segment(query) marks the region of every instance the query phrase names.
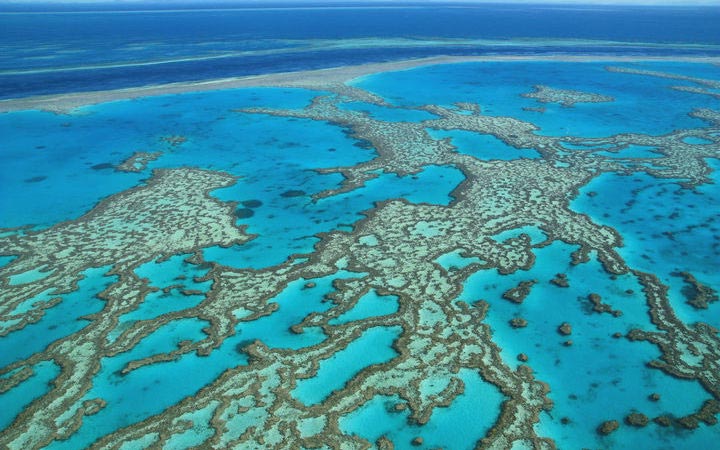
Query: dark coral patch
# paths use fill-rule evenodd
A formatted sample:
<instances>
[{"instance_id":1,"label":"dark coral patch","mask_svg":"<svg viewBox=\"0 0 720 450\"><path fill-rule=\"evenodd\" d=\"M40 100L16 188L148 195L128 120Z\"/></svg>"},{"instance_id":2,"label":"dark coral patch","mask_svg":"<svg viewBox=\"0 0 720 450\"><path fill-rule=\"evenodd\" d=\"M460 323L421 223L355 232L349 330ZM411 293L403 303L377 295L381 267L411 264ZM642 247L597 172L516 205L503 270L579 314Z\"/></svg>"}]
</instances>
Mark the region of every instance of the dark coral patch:
<instances>
[{"instance_id":1,"label":"dark coral patch","mask_svg":"<svg viewBox=\"0 0 720 450\"><path fill-rule=\"evenodd\" d=\"M641 413L634 412L628 415L625 419L625 423L632 426L637 427L643 427L647 426L650 420L647 416Z\"/></svg>"},{"instance_id":2,"label":"dark coral patch","mask_svg":"<svg viewBox=\"0 0 720 450\"><path fill-rule=\"evenodd\" d=\"M254 211L252 209L246 208L238 208L235 213L236 217L242 219L251 217L254 215Z\"/></svg>"},{"instance_id":3,"label":"dark coral patch","mask_svg":"<svg viewBox=\"0 0 720 450\"><path fill-rule=\"evenodd\" d=\"M598 434L605 436L610 434L618 429L619 425L618 421L614 420L608 420L599 425L597 429Z\"/></svg>"},{"instance_id":4,"label":"dark coral patch","mask_svg":"<svg viewBox=\"0 0 720 450\"><path fill-rule=\"evenodd\" d=\"M261 206L262 204L263 203L259 200L254 199L250 200L242 201L241 203L244 207L249 208L256 208Z\"/></svg>"},{"instance_id":5,"label":"dark coral patch","mask_svg":"<svg viewBox=\"0 0 720 450\"><path fill-rule=\"evenodd\" d=\"M302 196L306 194L305 191L299 190L289 190L282 193L281 196L282 197L288 198L293 197L297 197Z\"/></svg>"},{"instance_id":6,"label":"dark coral patch","mask_svg":"<svg viewBox=\"0 0 720 450\"><path fill-rule=\"evenodd\" d=\"M29 178L24 180L25 183L35 183L40 182L46 179L48 177L46 176L37 176L35 177Z\"/></svg>"},{"instance_id":7,"label":"dark coral patch","mask_svg":"<svg viewBox=\"0 0 720 450\"><path fill-rule=\"evenodd\" d=\"M99 164L98 164L91 166L91 169L96 170L113 169L114 167L114 165L110 163L101 163Z\"/></svg>"}]
</instances>

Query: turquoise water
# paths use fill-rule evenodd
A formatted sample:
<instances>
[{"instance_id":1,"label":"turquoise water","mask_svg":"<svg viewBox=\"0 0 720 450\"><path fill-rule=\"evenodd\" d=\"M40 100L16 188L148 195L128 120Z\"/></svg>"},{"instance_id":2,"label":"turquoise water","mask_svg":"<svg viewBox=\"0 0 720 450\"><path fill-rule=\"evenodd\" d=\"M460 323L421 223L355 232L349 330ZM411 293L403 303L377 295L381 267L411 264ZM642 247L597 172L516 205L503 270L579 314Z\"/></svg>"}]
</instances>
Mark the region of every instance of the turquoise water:
<instances>
[{"instance_id":1,"label":"turquoise water","mask_svg":"<svg viewBox=\"0 0 720 450\"><path fill-rule=\"evenodd\" d=\"M308 91L272 89L256 89L156 97L128 102L117 102L82 108L71 116L39 112L21 112L0 116L0 132L4 137L3 157L8 160L0 169L0 177L5 181L0 199L5 227L29 224L47 225L76 217L93 207L97 201L111 194L133 187L149 175L149 170L141 174L118 172L112 169L137 151L165 151L164 157L150 164L150 168L197 165L226 170L236 167L235 173L243 177L253 172L256 167L245 164L239 169L237 161L228 157L239 152L250 155L255 153L271 159L278 154L266 155L259 148L275 147L268 140L268 131L273 129L273 122L265 120L252 132L253 120L241 121L230 109L257 105L299 107L308 103L314 94ZM192 136L184 146L170 147L160 138L179 134ZM292 125L285 125L286 120L278 119L287 131L288 139L279 144L292 143ZM317 125L315 129L327 130L341 139L342 133ZM308 128L298 124L294 129L308 133ZM255 136L254 142L245 141L249 133ZM298 171L297 166L291 166L288 171ZM267 159L257 165L267 165Z\"/></svg>"},{"instance_id":2,"label":"turquoise water","mask_svg":"<svg viewBox=\"0 0 720 450\"><path fill-rule=\"evenodd\" d=\"M684 142L689 144L698 145L705 145L713 143L713 141L707 139L691 136L683 139Z\"/></svg>"},{"instance_id":3,"label":"turquoise water","mask_svg":"<svg viewBox=\"0 0 720 450\"><path fill-rule=\"evenodd\" d=\"M201 248L206 264L189 263L190 254L175 255L164 261L149 260L133 270L153 289L138 307L121 315L110 341L138 322L190 310L208 298L216 283L208 274L215 265L252 270L274 270L297 253L296 266L309 261L323 232L352 229L378 202L400 197L414 204L453 205L452 193L466 177L454 166L427 165L418 173L401 177L386 171L356 190L320 199L312 197L340 185L340 174L319 174L317 170L358 164L377 156L340 127L325 122L234 112L245 107L303 108L319 91L267 88L156 97L84 107L70 115L25 112L0 115L0 133L3 137L0 197L3 228L33 224L40 228L80 217L107 196L141 185L159 168L194 167L225 171L239 178L236 184L210 193L217 200L236 203L236 223L257 237L241 246ZM691 414L710 396L697 381L676 379L645 365L661 355L654 345L610 336L637 328L653 331L641 287L634 275L609 276L591 251L588 264L571 265L571 254L578 247L557 241L532 250L537 258L531 269L501 276L496 270L478 270L465 281L458 301L488 300L490 306L486 319L505 364L516 369L518 353L525 353L537 378L550 384L554 410L542 414L536 432L554 439L559 448L702 448L719 437L718 427L702 427L691 433L651 425L639 431L626 426L607 438L597 437L595 429L602 420L621 418L635 410L650 416ZM667 89L687 82L606 72L600 63L570 64L515 62L441 65L365 77L354 83L385 97L397 109L355 102L342 107L367 112L376 120L418 122L434 117L416 108L428 104L479 103L484 114L515 117L538 124L540 135L593 137L632 132L659 135L681 128L709 126L687 114L698 107L720 108L718 99ZM401 312L400 295L382 295L372 288L354 306L322 327L305 327L301 335L289 330L311 314L328 312L334 305L327 297L337 291L339 280L359 279L369 275L348 270L317 278L292 280L268 301L278 309L265 317L238 323L232 335L205 357L191 352L123 374L119 373L129 362L177 349L180 341L204 342L209 322L192 316L173 320L152 332L129 351L101 358L101 367L84 399L103 398L109 405L95 415L84 418L83 426L66 441L55 441L50 448L80 449L109 433L157 414L208 386L226 370L249 366L244 347L257 339L271 349L289 353L326 344L333 329ZM678 317L687 323L704 322L720 328L719 301L700 311L687 304L679 271L690 271L703 283L720 291L717 215L720 210L720 161L708 158L712 182L691 189L644 174L599 174L581 189L569 208L621 233L625 245L617 250L631 268L654 273L670 288L670 302ZM378 395L339 420L339 430L374 441L384 434L399 448L410 448L412 438L424 437L424 447L473 448L496 421L505 395L469 368L457 374L466 390L447 407L436 408L426 426L408 424L409 411L394 412L392 408L401 398ZM39 322L0 338L0 368L38 353L59 339L82 331L89 322L80 318L101 311L105 303L96 296L119 278L101 267L86 269L76 291L56 295L51 288L22 303L15 313L24 315L34 302L62 298ZM316 408L365 368L394 360L401 327L370 327L340 351L320 361L317 375L300 380L291 394L298 402ZM495 137L456 130L427 130L434 139L450 139L459 152L486 161L542 158L535 149L514 149ZM0 429L5 428L32 400L50 391L60 368L45 360L33 367L37 374L1 396ZM521 97L537 84L614 96L615 102L562 107ZM202 444L212 431L206 426L213 412L211 408L193 413L194 430L173 436L167 448L184 448ZM606 159L661 158L651 147L631 146L618 152L567 144L568 151L591 151ZM645 62L638 67L720 79L714 66ZM138 150L163 152L140 173L123 173L113 168ZM463 248L439 256L434 262L450 274L484 260L462 257ZM526 232L535 246L548 238L536 225L493 235L499 243ZM538 280L520 305L502 299L502 293L528 280ZM37 268L8 279L13 287L38 282L53 274ZM602 301L623 312L620 318L592 311L589 293L600 293ZM566 273L570 287L562 288L549 282L559 273ZM188 141L174 147L162 139L166 136L185 136ZM561 336L556 330L563 321L572 324L572 336ZM528 327L516 329L508 323L515 318L527 319ZM706 146L712 141L689 136L685 143ZM13 256L0 256L0 269L11 263ZM662 394L659 402L647 400L652 391ZM544 105L545 113L522 109Z\"/></svg>"},{"instance_id":4,"label":"turquoise water","mask_svg":"<svg viewBox=\"0 0 720 450\"><path fill-rule=\"evenodd\" d=\"M118 373L130 361L175 349L181 340L200 341L206 337L202 330L208 323L195 319L175 320L144 339L131 351L103 360L101 371L93 378L93 388L85 397L90 398L102 397L110 405L92 417L86 417L79 432L67 441L55 441L51 448L71 449L86 445L117 428L136 422L157 413L197 391L215 379L226 369L248 364L247 356L241 349L256 339L271 347L295 349L317 344L326 337L320 329L306 328L302 334L294 334L288 329L312 312L321 312L332 306L323 300L333 289L332 284L334 280L355 277L363 274L340 271L336 275L310 280L298 280L291 283L272 300L280 306L274 314L252 321L239 323L235 335L228 339L208 356L199 356L194 353L185 354L173 361L147 365L122 376ZM310 281L316 283L316 287L310 290L304 289L304 284ZM153 401L145 401L150 394Z\"/></svg>"},{"instance_id":5,"label":"turquoise water","mask_svg":"<svg viewBox=\"0 0 720 450\"><path fill-rule=\"evenodd\" d=\"M598 63L561 64L546 62L475 62L460 64L431 66L361 78L355 85L373 91L395 105L413 107L431 104L450 106L457 102L479 103L484 114L492 116L510 116L536 124L544 135L560 136L569 135L591 137L607 136L620 133L637 132L659 135L681 128L704 127L704 122L686 115L695 108L718 107L718 100L710 97L668 89L669 86L690 84L682 81L609 72L604 69L608 64ZM605 103L579 103L569 109L556 103L542 104L521 94L531 92L533 85L547 85L554 88L584 91L614 97L616 101ZM523 110L523 107L546 107L545 113ZM685 65L675 66L691 75L695 70ZM647 63L645 69L653 69L653 63ZM445 87L428 89L424 86ZM528 73L532 73L532 80L528 79ZM665 104L673 104L669 110ZM624 64L609 64L620 67Z\"/></svg>"},{"instance_id":6,"label":"turquoise water","mask_svg":"<svg viewBox=\"0 0 720 450\"><path fill-rule=\"evenodd\" d=\"M190 255L176 255L163 262L149 262L137 268L135 272L139 277L149 279L151 287L157 290L148 294L144 301L135 309L121 316L119 325L110 337L114 339L123 331L137 321L154 319L162 315L194 307L200 303L212 286L212 280L200 281L209 271L185 262Z\"/></svg>"},{"instance_id":7,"label":"turquoise water","mask_svg":"<svg viewBox=\"0 0 720 450\"><path fill-rule=\"evenodd\" d=\"M14 388L4 393L0 394L0 401L4 405L0 410L0 429L4 429L11 424L18 414L35 399L45 394L50 391L52 387L51 383L60 373L60 368L56 364L47 361L43 361L32 367L33 375Z\"/></svg>"},{"instance_id":8,"label":"turquoise water","mask_svg":"<svg viewBox=\"0 0 720 450\"><path fill-rule=\"evenodd\" d=\"M478 272L468 280L461 298L470 301L480 297L490 302L487 322L492 327L494 339L503 350L502 355L509 364L518 364L516 357L520 352L525 354L538 379L549 383L552 390L550 397L555 403L553 411L543 414L536 428L544 435L553 436L560 448L604 448L611 442L633 445L637 448L654 448L660 433L654 429L648 433L625 431L623 436L607 440L599 439L595 431L599 423L612 418L622 418L636 410L650 417L668 413L679 417L696 411L709 396L698 382L675 379L657 370L648 371L645 364L661 355L656 347L644 342L631 342L623 338L611 338L614 332L626 333L633 328L654 330L647 318L647 311L638 281L631 275L624 275L613 281L596 260L577 266L570 265L570 253L576 248L563 243L556 243L536 251L536 265L531 269L500 278L490 271ZM501 294L521 280L537 279L528 297L519 305L503 299ZM590 293L600 293L603 302L624 313L619 317L592 311L592 304L587 298ZM556 273L567 273L569 288L561 288L549 283ZM518 316L528 321L527 328L514 329L508 322ZM556 330L565 321L572 326L572 334L564 337ZM661 395L660 402L653 402L647 398L654 391ZM563 344L569 338L573 344L568 347ZM561 424L563 418L571 419L569 424Z\"/></svg>"},{"instance_id":9,"label":"turquoise water","mask_svg":"<svg viewBox=\"0 0 720 450\"><path fill-rule=\"evenodd\" d=\"M4 366L12 362L24 359L35 353L43 350L54 341L79 331L90 323L81 317L99 312L103 308L104 302L95 296L117 280L115 276L104 276L110 267L89 268L83 272L85 278L78 283L78 289L70 293L57 295L50 292L45 292L36 298L25 302L28 306L37 301L45 302L56 297L61 298L61 302L57 305L46 310L40 321L29 325L18 331L14 331L0 339L0 366Z\"/></svg>"},{"instance_id":10,"label":"turquoise water","mask_svg":"<svg viewBox=\"0 0 720 450\"><path fill-rule=\"evenodd\" d=\"M449 204L453 199L450 194L464 179L462 172L454 167L442 166L429 166L419 174L401 177L394 174L380 174L378 178L371 180L362 188L343 194L325 198L313 202L309 195L334 186L328 184L314 188L312 174L306 173L301 187L308 189L305 195L290 198L276 197L277 190L269 191L274 195L268 198L257 191L253 197L263 202L262 206L256 209L251 217L237 220L239 224L249 224L248 232L260 234L257 238L249 243L228 248L214 247L204 250L204 259L235 267L249 267L257 269L281 263L293 253L310 253L317 240L315 234L335 228L342 224L351 224L362 218L360 212L372 208L375 202L401 197L415 203ZM255 188L243 183L217 192L220 199L229 200L249 197L240 192ZM274 189L284 189L288 185L276 185Z\"/></svg>"},{"instance_id":11,"label":"turquoise water","mask_svg":"<svg viewBox=\"0 0 720 450\"><path fill-rule=\"evenodd\" d=\"M541 230L537 226L529 225L520 228L510 229L493 236L494 239L500 242L505 241L512 238L516 238L522 234L529 236L532 244L536 245L547 240L547 234Z\"/></svg>"},{"instance_id":12,"label":"turquoise water","mask_svg":"<svg viewBox=\"0 0 720 450\"><path fill-rule=\"evenodd\" d=\"M16 257L12 256L0 256L0 268L5 266L12 262L12 261L16 259Z\"/></svg>"},{"instance_id":13,"label":"turquoise water","mask_svg":"<svg viewBox=\"0 0 720 450\"><path fill-rule=\"evenodd\" d=\"M354 340L344 349L327 359L320 361L320 366L316 375L311 378L299 380L291 394L306 405L311 405L321 402L334 391L340 389L358 372L368 366L389 361L398 354L392 347L392 343L399 337L401 331L400 327L374 327L363 332L361 336Z\"/></svg>"},{"instance_id":14,"label":"turquoise water","mask_svg":"<svg viewBox=\"0 0 720 450\"><path fill-rule=\"evenodd\" d=\"M625 158L657 158L663 155L653 151L653 147L635 145L631 145L617 152L599 152L596 154L608 157L624 159ZM692 144L698 142L688 142L688 140L692 141L692 138L686 138L685 141Z\"/></svg>"},{"instance_id":15,"label":"turquoise water","mask_svg":"<svg viewBox=\"0 0 720 450\"><path fill-rule=\"evenodd\" d=\"M720 209L720 185L718 175L719 164L717 160L708 160L714 170L711 175L714 183L700 186L693 190L683 189L672 180L659 180L643 174L626 177L610 174L600 176L584 187L575 201L571 205L573 209L591 215L597 222L614 227L623 235L625 246L618 251L629 264L637 269L657 274L662 282L670 286L670 299L676 312L681 319L690 323L701 321L720 327L717 302L711 304L708 310L696 310L686 303L686 299L681 292L683 285L682 278L672 274L679 272L692 272L700 281L716 290L720 289L720 279L715 268L720 266L720 255L715 248L718 243L716 223ZM591 191L597 192L597 196L582 195Z\"/></svg>"},{"instance_id":16,"label":"turquoise water","mask_svg":"<svg viewBox=\"0 0 720 450\"><path fill-rule=\"evenodd\" d=\"M15 275L10 276L8 284L12 286L27 284L44 279L52 274L52 270L48 271L44 270L46 267L39 267L41 268L34 269Z\"/></svg>"},{"instance_id":17,"label":"turquoise water","mask_svg":"<svg viewBox=\"0 0 720 450\"><path fill-rule=\"evenodd\" d=\"M536 151L532 149L517 149L505 143L496 137L491 135L487 135L459 130L429 130L430 135L435 139L439 140L449 138L459 153L467 154L481 160L512 160L524 158L539 158L540 154Z\"/></svg>"},{"instance_id":18,"label":"turquoise water","mask_svg":"<svg viewBox=\"0 0 720 450\"><path fill-rule=\"evenodd\" d=\"M212 370L197 370L197 355L186 355L177 361L148 365L121 376L119 371L131 360L175 349L180 341L188 339L197 341L205 337L201 330L207 323L193 318L172 322L143 340L130 352L121 354L115 357L102 359L102 368L93 379L93 386L86 396L87 399L100 397L107 401L108 406L95 415L83 418L83 424L79 431L66 441L56 441L48 448L60 448L69 449L83 447L120 426L125 426L143 419L148 416L159 412L197 390L198 383L209 382L219 374ZM233 362L240 364L245 361L239 354ZM146 401L151 396L153 401Z\"/></svg>"},{"instance_id":19,"label":"turquoise water","mask_svg":"<svg viewBox=\"0 0 720 450\"><path fill-rule=\"evenodd\" d=\"M469 369L461 369L457 376L464 382L464 391L447 407L439 407L435 408L428 422L422 426L410 424L408 420L409 410L398 412L392 410L396 404L404 402L396 396L376 396L358 409L340 420L340 429L348 434L360 436L373 443L382 436L390 438L399 449L412 448L411 441L417 437L422 437L424 441L423 448L439 447L457 449L473 449L477 441L482 438L495 422L500 412L500 405L505 398L496 387L486 382L476 373Z\"/></svg>"},{"instance_id":20,"label":"turquoise water","mask_svg":"<svg viewBox=\"0 0 720 450\"><path fill-rule=\"evenodd\" d=\"M434 261L446 270L455 270L464 268L469 265L475 263L483 263L482 259L475 257L462 257L463 250L459 249L440 256Z\"/></svg>"},{"instance_id":21,"label":"turquoise water","mask_svg":"<svg viewBox=\"0 0 720 450\"><path fill-rule=\"evenodd\" d=\"M340 325L351 322L377 316L389 315L398 311L398 297L392 295L384 296L380 295L373 289L359 299L353 308L336 318L327 322L332 325Z\"/></svg>"}]
</instances>

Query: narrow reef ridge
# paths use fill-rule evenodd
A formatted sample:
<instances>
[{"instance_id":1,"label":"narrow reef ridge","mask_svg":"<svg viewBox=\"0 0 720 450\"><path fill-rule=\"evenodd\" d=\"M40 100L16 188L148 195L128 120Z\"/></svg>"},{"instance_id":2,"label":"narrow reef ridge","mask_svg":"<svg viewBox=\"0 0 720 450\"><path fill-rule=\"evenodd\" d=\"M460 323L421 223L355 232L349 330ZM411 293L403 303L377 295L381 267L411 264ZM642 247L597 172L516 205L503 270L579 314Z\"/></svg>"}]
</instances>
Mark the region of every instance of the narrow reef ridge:
<instances>
[{"instance_id":1,"label":"narrow reef ridge","mask_svg":"<svg viewBox=\"0 0 720 450\"><path fill-rule=\"evenodd\" d=\"M141 172L145 170L148 164L162 156L162 152L147 152L137 151L126 160L116 167L116 170L127 172Z\"/></svg>"},{"instance_id":2,"label":"narrow reef ridge","mask_svg":"<svg viewBox=\"0 0 720 450\"><path fill-rule=\"evenodd\" d=\"M523 97L536 99L539 103L558 103L565 107L572 107L578 103L595 103L612 102L616 99L612 97L598 94L582 92L575 90L567 90L554 88L542 85L537 85L534 92L522 94Z\"/></svg>"}]
</instances>

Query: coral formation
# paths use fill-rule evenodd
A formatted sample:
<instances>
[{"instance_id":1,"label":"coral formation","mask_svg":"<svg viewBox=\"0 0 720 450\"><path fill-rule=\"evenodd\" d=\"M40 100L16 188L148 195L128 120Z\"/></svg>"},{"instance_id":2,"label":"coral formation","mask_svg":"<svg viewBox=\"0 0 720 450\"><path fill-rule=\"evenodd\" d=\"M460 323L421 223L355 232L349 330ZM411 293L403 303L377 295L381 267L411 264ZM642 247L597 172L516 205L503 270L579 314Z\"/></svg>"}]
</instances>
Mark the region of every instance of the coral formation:
<instances>
[{"instance_id":1,"label":"coral formation","mask_svg":"<svg viewBox=\"0 0 720 450\"><path fill-rule=\"evenodd\" d=\"M598 426L597 431L600 435L608 435L612 433L618 429L620 425L618 421L614 420L609 420L604 422Z\"/></svg>"},{"instance_id":2,"label":"coral formation","mask_svg":"<svg viewBox=\"0 0 720 450\"><path fill-rule=\"evenodd\" d=\"M61 371L49 392L32 402L0 437L0 447L38 448L73 435L87 417L109 407L104 398L87 398L104 359L128 353L163 326L188 318L206 322L202 339L180 341L175 348L129 360L117 376L128 376L150 365L179 360L189 355L209 356L237 333L239 326L277 313L276 297L297 281L305 292L317 292L321 277L333 279L325 310L312 312L288 327L295 337L319 330L323 340L299 349L277 348L259 340L243 341L232 350L247 356L247 363L233 365L202 389L161 412L112 433L93 443L93 448L115 448L126 442L143 442L158 448L170 445L171 439L201 424L196 412L207 411L212 432L202 445L209 448L367 448L372 443L340 430L339 420L379 396L398 396L393 411L405 413L416 426L428 423L435 409L450 406L466 389L459 370L470 369L499 390L504 400L494 425L476 445L480 448L554 448L554 442L536 428L542 412L553 408L549 385L538 379L528 365L505 361L485 319L492 301L458 302L464 281L479 270L492 270L505 275L532 268L537 250L558 240L575 246L571 262L579 266L596 257L607 274L626 274L640 282L654 329L633 329L626 335L630 341L647 341L657 346L662 355L648 365L680 378L698 380L713 399L720 398L720 344L716 330L706 323L686 324L676 316L668 300L668 289L657 276L631 268L616 249L624 244L619 232L569 208L582 186L603 173L646 173L658 178L681 180L683 189L709 182L707 158L717 155L717 145L696 146L682 140L690 136L717 141L720 112L700 109L691 114L711 125L704 129L680 130L664 135L627 134L594 138L541 135L536 125L511 117L485 115L479 104L425 105L418 109L435 117L417 122L388 122L340 106L356 100L391 107L378 95L333 79L324 85L295 82L292 86L325 91L304 109L243 108L235 113L309 119L338 125L374 150L373 158L352 166L318 168L318 172L342 174L342 185L317 193L288 189L282 197L311 197L315 201L358 189L382 173L417 174L430 165L456 166L465 176L448 205L417 204L401 198L378 202L348 229L321 233L312 253L292 256L281 264L261 269L233 268L203 261L202 248L241 245L254 239L235 220L250 217L261 203L249 199L239 206L210 196L209 192L235 183L235 178L221 172L186 168L154 171L148 183L107 198L82 217L44 229L0 234L1 253L18 257L0 268L0 338L37 322L68 293L76 290L86 268L109 266L116 280L98 296L105 302L102 311L84 318L88 325L35 354L0 369L0 391L8 391L33 375L33 366L43 361L57 361ZM135 272L144 263L163 260L179 254L190 254L189 263L209 269L203 279L213 285L207 292L186 290L185 294L202 296L198 305L121 326L121 316L137 310L156 289ZM318 375L322 364L374 329L396 330L391 359L364 367L315 404L305 404L293 394L298 385ZM434 140L428 130L460 130L492 135L514 149L535 149L542 158L483 161L458 151L448 139ZM340 323L334 320L351 310L370 290L399 298L397 312ZM541 87L526 97L571 106L579 102L608 102L608 96ZM662 416L652 420L659 425L675 423L687 428L714 423L719 402L709 399L698 412L675 420ZM627 161L601 156L601 152L620 151L632 145L652 146L658 155L649 166L642 158ZM435 263L438 257L462 249L464 257L481 261L450 271ZM524 280L502 294L504 299L521 305L538 280ZM502 239L497 235L528 226L537 227L547 238L536 244L526 232ZM144 170L153 154L135 154L122 165L127 170ZM446 380L446 387L432 395L424 395L420 385L426 379ZM46 276L31 283L12 284L13 277L35 270ZM588 295L596 311L618 314L596 294ZM596 432L607 436L621 426L616 419L599 424ZM708 302L714 299L690 274L682 276ZM635 412L625 419L630 425L645 426L650 419ZM558 273L551 283L558 287L569 288L566 274ZM168 136L162 139L171 147L185 143L185 136ZM568 322L556 328L563 337L574 332ZM385 436L377 441L378 448L393 448L393 442ZM509 324L520 329L528 322L517 316ZM310 421L321 424L311 434L302 426ZM569 153L563 143L587 148ZM46 291L52 295L46 301L32 301ZM580 331L577 348L562 351L573 352L583 349ZM409 444L421 446L424 439L418 435ZM241 417L252 417L252 425L242 425ZM519 352L517 360L527 363L528 355Z\"/></svg>"},{"instance_id":3,"label":"coral formation","mask_svg":"<svg viewBox=\"0 0 720 450\"><path fill-rule=\"evenodd\" d=\"M144 171L149 163L159 158L162 154L162 152L147 152L137 151L122 163L116 167L116 170L126 172L140 172Z\"/></svg>"},{"instance_id":4,"label":"coral formation","mask_svg":"<svg viewBox=\"0 0 720 450\"><path fill-rule=\"evenodd\" d=\"M522 94L523 97L532 98L541 103L558 103L565 107L572 107L578 103L595 103L612 102L616 99L612 97L592 93L588 93L575 90L567 90L554 88L542 85L536 85L533 92Z\"/></svg>"}]
</instances>

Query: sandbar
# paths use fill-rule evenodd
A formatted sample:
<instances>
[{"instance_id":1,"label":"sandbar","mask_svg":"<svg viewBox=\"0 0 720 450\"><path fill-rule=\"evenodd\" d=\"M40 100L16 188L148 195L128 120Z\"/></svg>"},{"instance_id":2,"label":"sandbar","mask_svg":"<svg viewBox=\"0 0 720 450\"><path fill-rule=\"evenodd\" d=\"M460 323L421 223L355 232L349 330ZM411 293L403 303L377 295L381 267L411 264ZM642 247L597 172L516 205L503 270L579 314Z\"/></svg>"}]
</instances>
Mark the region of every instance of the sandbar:
<instances>
[{"instance_id":1,"label":"sandbar","mask_svg":"<svg viewBox=\"0 0 720 450\"><path fill-rule=\"evenodd\" d=\"M190 82L173 83L109 90L79 92L26 97L0 101L0 113L30 110L39 110L63 114L79 107L114 101L135 99L146 97L250 87L291 87L320 89L324 86L342 84L359 77L385 72L400 71L425 66L469 62L555 61L560 62L641 62L664 61L720 64L720 57L658 57L583 55L546 55L540 56L520 55L490 56L443 56L387 62L373 63L322 69L228 78Z\"/></svg>"}]
</instances>

